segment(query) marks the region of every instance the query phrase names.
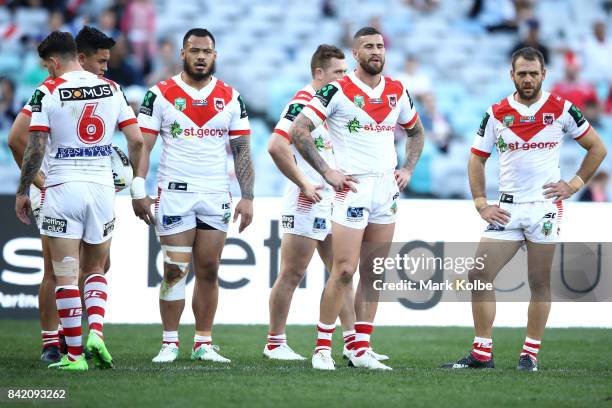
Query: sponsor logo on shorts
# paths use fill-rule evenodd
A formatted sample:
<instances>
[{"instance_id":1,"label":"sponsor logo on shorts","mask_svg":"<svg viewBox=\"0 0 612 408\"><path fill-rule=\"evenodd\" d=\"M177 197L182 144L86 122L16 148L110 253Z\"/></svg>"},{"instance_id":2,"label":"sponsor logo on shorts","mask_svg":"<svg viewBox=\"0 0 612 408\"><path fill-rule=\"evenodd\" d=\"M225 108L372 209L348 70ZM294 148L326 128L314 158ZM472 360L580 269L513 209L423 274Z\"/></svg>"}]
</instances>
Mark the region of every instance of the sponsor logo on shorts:
<instances>
[{"instance_id":1,"label":"sponsor logo on shorts","mask_svg":"<svg viewBox=\"0 0 612 408\"><path fill-rule=\"evenodd\" d=\"M325 230L327 227L326 219L324 218L315 217L314 219L313 226L313 230Z\"/></svg>"},{"instance_id":2,"label":"sponsor logo on shorts","mask_svg":"<svg viewBox=\"0 0 612 408\"><path fill-rule=\"evenodd\" d=\"M350 221L358 221L362 219L364 215L364 207L348 207L347 212L347 220Z\"/></svg>"},{"instance_id":3,"label":"sponsor logo on shorts","mask_svg":"<svg viewBox=\"0 0 612 408\"><path fill-rule=\"evenodd\" d=\"M114 229L115 219L114 217L112 220L107 223L106 222L103 226L103 236L105 237L112 233Z\"/></svg>"},{"instance_id":4,"label":"sponsor logo on shorts","mask_svg":"<svg viewBox=\"0 0 612 408\"><path fill-rule=\"evenodd\" d=\"M390 210L391 214L395 215L397 212L397 202L394 201L390 208Z\"/></svg>"},{"instance_id":5,"label":"sponsor logo on shorts","mask_svg":"<svg viewBox=\"0 0 612 408\"><path fill-rule=\"evenodd\" d=\"M187 183L179 182L169 182L168 186L168 190L174 190L183 191L187 191Z\"/></svg>"},{"instance_id":6,"label":"sponsor logo on shorts","mask_svg":"<svg viewBox=\"0 0 612 408\"><path fill-rule=\"evenodd\" d=\"M293 229L294 227L294 216L292 215L282 215L282 220L281 220L283 229L284 228Z\"/></svg>"},{"instance_id":7,"label":"sponsor logo on shorts","mask_svg":"<svg viewBox=\"0 0 612 408\"><path fill-rule=\"evenodd\" d=\"M500 225L490 224L488 224L486 230L487 231L496 231L500 232L505 230L505 227Z\"/></svg>"},{"instance_id":8,"label":"sponsor logo on shorts","mask_svg":"<svg viewBox=\"0 0 612 408\"><path fill-rule=\"evenodd\" d=\"M40 208L36 208L35 210L34 208L32 212L37 224L40 220Z\"/></svg>"},{"instance_id":9,"label":"sponsor logo on shorts","mask_svg":"<svg viewBox=\"0 0 612 408\"><path fill-rule=\"evenodd\" d=\"M162 219L162 224L165 229L171 229L176 227L182 224L183 222L182 217L180 216L163 216Z\"/></svg>"},{"instance_id":10,"label":"sponsor logo on shorts","mask_svg":"<svg viewBox=\"0 0 612 408\"><path fill-rule=\"evenodd\" d=\"M395 199L399 198L400 193L398 192L396 192L392 198L393 200L397 200Z\"/></svg>"},{"instance_id":11,"label":"sponsor logo on shorts","mask_svg":"<svg viewBox=\"0 0 612 408\"><path fill-rule=\"evenodd\" d=\"M48 217L44 216L42 224L42 229L49 232L53 232L66 233L67 231L67 220Z\"/></svg>"},{"instance_id":12,"label":"sponsor logo on shorts","mask_svg":"<svg viewBox=\"0 0 612 408\"><path fill-rule=\"evenodd\" d=\"M224 213L222 220L223 223L228 225L231 217L231 212L227 211L229 212Z\"/></svg>"},{"instance_id":13,"label":"sponsor logo on shorts","mask_svg":"<svg viewBox=\"0 0 612 408\"><path fill-rule=\"evenodd\" d=\"M551 234L553 227L553 223L549 220L551 219L547 219L542 225L542 233L545 235L543 236L548 236Z\"/></svg>"}]
</instances>

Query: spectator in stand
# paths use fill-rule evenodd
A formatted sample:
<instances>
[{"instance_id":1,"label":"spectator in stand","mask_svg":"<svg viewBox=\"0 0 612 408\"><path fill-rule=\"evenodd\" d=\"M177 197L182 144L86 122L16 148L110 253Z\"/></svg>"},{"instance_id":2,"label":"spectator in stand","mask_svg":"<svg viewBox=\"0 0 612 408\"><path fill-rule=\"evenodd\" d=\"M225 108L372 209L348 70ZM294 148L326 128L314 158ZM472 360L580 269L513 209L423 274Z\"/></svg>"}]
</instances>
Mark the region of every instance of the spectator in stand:
<instances>
[{"instance_id":1,"label":"spectator in stand","mask_svg":"<svg viewBox=\"0 0 612 408\"><path fill-rule=\"evenodd\" d=\"M577 55L570 51L565 53L565 73L564 78L553 86L552 92L568 100L577 106L580 110L584 110L589 102L599 105L596 89L592 84L580 78L581 64Z\"/></svg>"},{"instance_id":2,"label":"spectator in stand","mask_svg":"<svg viewBox=\"0 0 612 408\"><path fill-rule=\"evenodd\" d=\"M411 8L419 11L428 13L433 11L438 8L440 4L440 0L404 0L404 4Z\"/></svg>"},{"instance_id":3,"label":"spectator in stand","mask_svg":"<svg viewBox=\"0 0 612 408\"><path fill-rule=\"evenodd\" d=\"M134 62L139 70L148 73L151 62L156 56L156 41L155 24L156 18L155 8L150 0L131 0L128 5L121 20L121 31L126 34L134 57Z\"/></svg>"},{"instance_id":4,"label":"spectator in stand","mask_svg":"<svg viewBox=\"0 0 612 408\"><path fill-rule=\"evenodd\" d=\"M607 187L609 180L609 175L605 171L601 171L595 175L587 185L587 188L583 189L583 190L578 200L580 201L595 202L609 202L609 197L607 193Z\"/></svg>"},{"instance_id":5,"label":"spectator in stand","mask_svg":"<svg viewBox=\"0 0 612 408\"><path fill-rule=\"evenodd\" d=\"M454 132L447 118L438 110L434 94L430 92L423 95L422 100L420 114L423 126L426 132L426 136L435 144L439 151L445 154L447 153L449 144Z\"/></svg>"},{"instance_id":6,"label":"spectator in stand","mask_svg":"<svg viewBox=\"0 0 612 408\"><path fill-rule=\"evenodd\" d=\"M116 44L110 51L110 58L108 64L108 69L106 73L106 77L118 83L124 87L126 87L137 84L138 85L142 85L142 74L130 61L127 41L124 36L115 37Z\"/></svg>"},{"instance_id":7,"label":"spectator in stand","mask_svg":"<svg viewBox=\"0 0 612 408\"><path fill-rule=\"evenodd\" d=\"M21 107L15 96L15 84L8 78L4 77L0 77L0 130L9 129L16 117Z\"/></svg>"},{"instance_id":8,"label":"spectator in stand","mask_svg":"<svg viewBox=\"0 0 612 408\"><path fill-rule=\"evenodd\" d=\"M396 75L396 78L402 82L404 86L409 92L411 96L415 98L420 102L424 95L432 92L432 86L430 77L421 69L418 59L413 55L407 55L404 65L404 71Z\"/></svg>"},{"instance_id":9,"label":"spectator in stand","mask_svg":"<svg viewBox=\"0 0 612 408\"><path fill-rule=\"evenodd\" d=\"M612 80L612 40L606 35L606 23L603 21L596 21L593 25L593 36L586 41L582 49L585 65L585 70L584 74L586 78L596 82L608 82Z\"/></svg>"},{"instance_id":10,"label":"spectator in stand","mask_svg":"<svg viewBox=\"0 0 612 408\"><path fill-rule=\"evenodd\" d=\"M516 51L522 48L529 47L534 48L538 50L542 53L544 57L545 63L550 63L550 55L548 47L542 43L539 37L540 33L539 28L539 23L537 19L531 18L526 21L525 24L527 28L527 32L525 38L517 43L513 48L509 54L510 56Z\"/></svg>"},{"instance_id":11,"label":"spectator in stand","mask_svg":"<svg viewBox=\"0 0 612 408\"><path fill-rule=\"evenodd\" d=\"M108 36L114 39L118 38L120 36L120 32L118 29L117 13L113 9L109 8L101 13L98 19L98 29Z\"/></svg>"},{"instance_id":12,"label":"spectator in stand","mask_svg":"<svg viewBox=\"0 0 612 408\"><path fill-rule=\"evenodd\" d=\"M146 82L147 86L152 86L160 81L171 77L182 70L182 66L179 62L179 56L175 44L169 39L163 39L160 41L158 55L154 62L153 68L153 72L147 76Z\"/></svg>"}]
</instances>

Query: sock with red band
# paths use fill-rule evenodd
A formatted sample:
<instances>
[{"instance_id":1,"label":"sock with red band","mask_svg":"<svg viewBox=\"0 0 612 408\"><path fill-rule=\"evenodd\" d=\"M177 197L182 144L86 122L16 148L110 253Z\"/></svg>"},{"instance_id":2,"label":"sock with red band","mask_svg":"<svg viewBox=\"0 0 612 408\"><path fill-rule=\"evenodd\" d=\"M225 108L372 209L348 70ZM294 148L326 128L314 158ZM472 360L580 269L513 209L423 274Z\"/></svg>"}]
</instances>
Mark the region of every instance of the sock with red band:
<instances>
[{"instance_id":1,"label":"sock with red band","mask_svg":"<svg viewBox=\"0 0 612 408\"><path fill-rule=\"evenodd\" d=\"M539 351L541 343L541 340L531 339L533 338L526 337L521 354L520 353L521 356L525 355L529 355L534 361L537 361L537 355Z\"/></svg>"},{"instance_id":2,"label":"sock with red band","mask_svg":"<svg viewBox=\"0 0 612 408\"><path fill-rule=\"evenodd\" d=\"M73 361L77 360L82 354L82 330L81 326L82 310L81 298L78 286L74 285L66 285L56 287L56 303L57 309L63 329L68 350L68 358Z\"/></svg>"},{"instance_id":3,"label":"sock with red band","mask_svg":"<svg viewBox=\"0 0 612 408\"><path fill-rule=\"evenodd\" d=\"M359 357L364 354L366 350L370 348L370 337L373 330L373 323L367 322L355 322L355 339L353 352L356 357Z\"/></svg>"},{"instance_id":4,"label":"sock with red band","mask_svg":"<svg viewBox=\"0 0 612 408\"><path fill-rule=\"evenodd\" d=\"M317 325L318 334L317 335L317 340L315 349L315 353L321 350L331 350L333 332L334 332L336 326L335 323L327 324L320 322Z\"/></svg>"},{"instance_id":5,"label":"sock with red band","mask_svg":"<svg viewBox=\"0 0 612 408\"><path fill-rule=\"evenodd\" d=\"M279 347L280 345L285 344L286 344L286 335L285 333L281 334L277 334L269 333L267 339L267 344L266 346L268 350L272 350Z\"/></svg>"},{"instance_id":6,"label":"sock with red band","mask_svg":"<svg viewBox=\"0 0 612 408\"><path fill-rule=\"evenodd\" d=\"M355 334L356 334L355 330L350 330L346 331L343 331L343 336L344 344L347 349L348 350L352 350L354 349L355 341Z\"/></svg>"},{"instance_id":7,"label":"sock with red band","mask_svg":"<svg viewBox=\"0 0 612 408\"><path fill-rule=\"evenodd\" d=\"M493 343L492 339L479 337L475 337L473 343L473 349L471 353L473 357L480 361L486 361L491 359L492 355L492 351Z\"/></svg>"},{"instance_id":8,"label":"sock with red band","mask_svg":"<svg viewBox=\"0 0 612 408\"><path fill-rule=\"evenodd\" d=\"M84 283L84 302L88 318L89 330L94 332L102 337L103 335L103 328L108 288L106 278L102 275L98 274L94 274L88 276Z\"/></svg>"},{"instance_id":9,"label":"sock with red band","mask_svg":"<svg viewBox=\"0 0 612 408\"><path fill-rule=\"evenodd\" d=\"M193 351L197 350L201 345L205 344L209 345L212 344L212 337L210 336L205 336L197 335L198 334L194 335L194 342Z\"/></svg>"}]
</instances>

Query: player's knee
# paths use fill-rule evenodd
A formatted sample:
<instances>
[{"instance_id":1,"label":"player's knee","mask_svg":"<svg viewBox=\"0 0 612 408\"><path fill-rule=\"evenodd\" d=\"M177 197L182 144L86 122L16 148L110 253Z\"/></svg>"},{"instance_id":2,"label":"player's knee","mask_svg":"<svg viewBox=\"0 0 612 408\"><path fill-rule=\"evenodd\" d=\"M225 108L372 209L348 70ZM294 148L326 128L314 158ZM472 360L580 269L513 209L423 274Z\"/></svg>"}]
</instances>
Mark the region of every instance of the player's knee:
<instances>
[{"instance_id":1,"label":"player's knee","mask_svg":"<svg viewBox=\"0 0 612 408\"><path fill-rule=\"evenodd\" d=\"M532 296L541 297L546 296L550 294L550 281L548 277L538 276L531 276L528 280Z\"/></svg>"},{"instance_id":2,"label":"player's knee","mask_svg":"<svg viewBox=\"0 0 612 408\"><path fill-rule=\"evenodd\" d=\"M189 264L185 262L176 262L169 259L164 259L164 277L160 287L160 299L167 301L176 301L185 299L185 288Z\"/></svg>"},{"instance_id":3,"label":"player's knee","mask_svg":"<svg viewBox=\"0 0 612 408\"><path fill-rule=\"evenodd\" d=\"M52 261L52 265L55 277L60 278L65 281L71 281L74 285L78 281L79 269L79 261L72 257L67 256L60 261Z\"/></svg>"},{"instance_id":4,"label":"player's knee","mask_svg":"<svg viewBox=\"0 0 612 408\"><path fill-rule=\"evenodd\" d=\"M220 263L218 259L210 259L202 261L198 260L195 265L196 271L196 278L203 280L209 283L216 282L218 278L218 272Z\"/></svg>"},{"instance_id":5,"label":"player's knee","mask_svg":"<svg viewBox=\"0 0 612 408\"><path fill-rule=\"evenodd\" d=\"M300 268L284 268L281 273L278 279L285 286L295 288L299 285L305 275L306 269Z\"/></svg>"},{"instance_id":6,"label":"player's knee","mask_svg":"<svg viewBox=\"0 0 612 408\"><path fill-rule=\"evenodd\" d=\"M489 274L486 268L473 268L468 271L468 277L469 281L473 283L477 281L484 282L489 282L490 279Z\"/></svg>"},{"instance_id":7,"label":"player's knee","mask_svg":"<svg viewBox=\"0 0 612 408\"><path fill-rule=\"evenodd\" d=\"M338 282L344 285L348 285L352 281L355 271L355 267L349 262L338 261L340 262L335 263L333 269L334 269L333 274Z\"/></svg>"}]
</instances>

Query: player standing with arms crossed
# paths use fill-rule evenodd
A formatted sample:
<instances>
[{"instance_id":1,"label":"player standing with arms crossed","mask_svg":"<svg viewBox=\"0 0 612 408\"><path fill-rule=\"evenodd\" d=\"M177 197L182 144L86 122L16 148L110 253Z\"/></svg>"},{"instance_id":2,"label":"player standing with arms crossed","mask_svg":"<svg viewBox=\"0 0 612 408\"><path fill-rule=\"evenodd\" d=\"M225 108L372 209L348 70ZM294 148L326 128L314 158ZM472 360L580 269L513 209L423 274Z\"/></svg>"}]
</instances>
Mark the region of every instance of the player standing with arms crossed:
<instances>
[{"instance_id":1,"label":"player standing with arms crossed","mask_svg":"<svg viewBox=\"0 0 612 408\"><path fill-rule=\"evenodd\" d=\"M280 273L271 291L269 300L270 320L268 341L263 353L267 358L281 360L302 360L305 358L294 352L288 345L285 330L293 293L305 275L308 266L316 248L328 271L332 269L331 234L331 208L334 191L325 181L296 151L287 132L294 120L306 104L310 102L315 92L325 85L344 76L347 70L344 53L335 46L323 44L318 47L311 59L312 82L300 90L285 107L271 137L268 148L270 154L278 167L288 180L283 199L282 226L283 232ZM354 324L355 320L353 287L350 283L344 296L344 302L340 315L343 330L344 346L343 353L348 359L355 341ZM318 152L331 167L335 167L332 144L324 124L312 131L312 137ZM378 355L381 360L387 356Z\"/></svg>"},{"instance_id":2,"label":"player standing with arms crossed","mask_svg":"<svg viewBox=\"0 0 612 408\"><path fill-rule=\"evenodd\" d=\"M332 216L333 238L332 242L333 266L322 296L317 344L312 359L313 368L325 370L336 369L330 354L332 336L345 294L359 263L362 243L390 243L393 237L399 192L407 186L423 147L424 131L407 91L400 82L382 75L385 59L385 48L382 34L371 26L358 30L354 37L353 56L359 64L354 72L320 89L298 117L288 132L297 150L304 158L336 191ZM366 268L360 268L360 280L356 296L355 347L349 359L349 365L371 369L389 370L389 367L379 362L371 351L369 342L378 301L365 295L372 292L374 273ZM310 133L324 121L328 124L338 170L331 168L317 151ZM398 124L405 129L409 141L406 148L406 160L400 170L394 170L397 162L394 144L394 130ZM368 260L362 259L362 265L368 265Z\"/></svg>"},{"instance_id":3,"label":"player standing with arms crossed","mask_svg":"<svg viewBox=\"0 0 612 408\"><path fill-rule=\"evenodd\" d=\"M39 288L39 312L43 345L41 360L47 363L57 362L61 359L58 326L59 321L55 301L55 280L48 245L48 239L45 235L41 235L41 239L44 267L43 278ZM75 38L77 48L79 64L87 71L100 76L105 74L110 56L110 49L115 44L114 40L93 27L85 26L79 32ZM17 164L21 167L24 153L28 140L30 123L32 112L30 102L22 108L9 132L8 143ZM41 191L46 171L46 162L44 159L40 171L41 175L35 178L30 190L30 197L32 205L32 210L39 230L41 226L40 208L45 195ZM106 299L102 302L102 293L100 297L85 302L88 315L90 329L102 331ZM83 284L85 293L95 290L104 293L105 298L108 294L106 288L106 279L104 275L95 274L84 278L89 282ZM106 274L110 266L110 256L104 270ZM87 303L92 303L90 308Z\"/></svg>"},{"instance_id":4,"label":"player standing with arms crossed","mask_svg":"<svg viewBox=\"0 0 612 408\"><path fill-rule=\"evenodd\" d=\"M27 192L39 170L45 155L49 164L44 184L46 198L41 210L41 234L48 236L49 249L56 282L56 305L65 334L68 352L59 362L48 367L72 371L81 371L89 369L82 353L81 322L82 308L78 282L80 269L83 275L103 275L114 227L114 202L115 194L110 157L112 153L111 140L117 123L128 140L128 148L137 178L145 175L148 161L142 160L143 140L134 115L118 86L83 69L78 63L76 43L70 34L55 31L39 44L38 51L52 79L47 80L35 92L30 103L32 112L29 141L24 154L21 177L16 197L16 214L21 221L28 224L32 206ZM90 330L87 344L98 367L109 368L113 366L112 358L105 347L101 332ZM146 213L146 200L134 200L134 208ZM143 196L143 191L133 191L133 195Z\"/></svg>"},{"instance_id":5,"label":"player standing with arms crossed","mask_svg":"<svg viewBox=\"0 0 612 408\"><path fill-rule=\"evenodd\" d=\"M152 87L145 96L138 118L148 153L154 146L159 133L162 137L163 147L158 176L158 196L156 202L156 232L159 237L164 257L164 275L160 290L160 309L163 329L162 348L153 361L159 363L176 361L179 351L178 326L185 303L185 288L190 261L194 257L195 283L192 304L196 325L191 359L227 363L231 361L217 353L217 347L212 345L212 327L218 301L218 269L231 215L231 199L227 169L226 143L228 139L234 159L235 170L242 196L235 209L234 222L240 217L239 233L252 222L254 175L250 152L250 130L246 108L242 98L236 90L214 77L216 54L214 37L207 29L195 28L185 33L181 55L184 69L181 73Z\"/></svg>"},{"instance_id":6,"label":"player standing with arms crossed","mask_svg":"<svg viewBox=\"0 0 612 408\"><path fill-rule=\"evenodd\" d=\"M511 78L517 91L488 109L475 136L468 167L470 185L476 208L482 218L489 223L476 252L476 257L485 257L485 267L481 270L472 270L469 274L470 281L493 282L498 273L512 258L525 241L528 253L528 280L531 292L531 300L529 306L526 338L519 359L517 370L537 371L537 358L551 306L550 275L555 248L560 239L560 226L563 210L562 200L572 197L592 176L606 155L606 148L597 133L589 124L578 108L569 101L541 89L546 73L543 56L538 50L528 47L516 51L512 56ZM496 309L494 291L472 291L472 304L475 332L473 348L467 356L454 363L445 364L441 367L454 369L475 368L494 368L492 331ZM559 160L561 141L566 134L588 151L576 175L567 182L561 179ZM489 205L486 198L485 183L485 164L495 146L499 152L500 170L500 199L498 204Z\"/></svg>"}]
</instances>

